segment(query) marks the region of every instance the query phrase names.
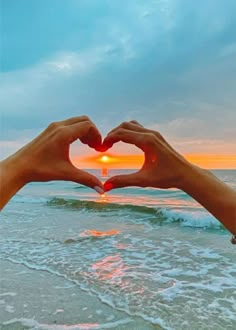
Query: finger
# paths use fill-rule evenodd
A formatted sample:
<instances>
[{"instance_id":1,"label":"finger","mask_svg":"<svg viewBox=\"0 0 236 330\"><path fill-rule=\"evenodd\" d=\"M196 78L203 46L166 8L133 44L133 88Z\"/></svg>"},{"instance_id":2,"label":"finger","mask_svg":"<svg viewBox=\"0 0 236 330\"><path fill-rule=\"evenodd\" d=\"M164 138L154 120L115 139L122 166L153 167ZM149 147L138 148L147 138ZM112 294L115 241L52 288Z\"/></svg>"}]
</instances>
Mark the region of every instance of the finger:
<instances>
[{"instance_id":1,"label":"finger","mask_svg":"<svg viewBox=\"0 0 236 330\"><path fill-rule=\"evenodd\" d=\"M154 134L155 136L163 141L164 141L164 139L161 134L157 131L152 130L144 127L142 125L135 121L130 121L132 122L125 122L120 125L121 128L123 128L131 130L138 132L144 132Z\"/></svg>"},{"instance_id":2,"label":"finger","mask_svg":"<svg viewBox=\"0 0 236 330\"><path fill-rule=\"evenodd\" d=\"M120 125L120 128L123 128L131 130L138 132L148 132L150 131L142 126L142 125L135 121L131 121L129 122L125 122Z\"/></svg>"},{"instance_id":3,"label":"finger","mask_svg":"<svg viewBox=\"0 0 236 330\"><path fill-rule=\"evenodd\" d=\"M167 142L161 134L157 131L145 128L142 125L135 121L132 121L126 125L126 128L132 130L136 131L137 132L142 132L149 133L155 135L157 139L161 141L172 150L175 151L171 145ZM132 122L136 122L138 124L136 124Z\"/></svg>"},{"instance_id":4,"label":"finger","mask_svg":"<svg viewBox=\"0 0 236 330\"><path fill-rule=\"evenodd\" d=\"M96 148L101 145L102 139L101 135L94 123L92 122L88 116L82 115L84 116L79 116L70 118L56 123L58 127L59 126L70 126L81 123L91 123L91 127L89 132L81 137L80 138L81 142L88 145L93 148ZM72 142L79 138L79 137L75 138ZM75 128L74 127L70 129L72 130L71 131ZM72 134L76 136L76 134L72 133Z\"/></svg>"},{"instance_id":5,"label":"finger","mask_svg":"<svg viewBox=\"0 0 236 330\"><path fill-rule=\"evenodd\" d=\"M121 128L126 129L132 130L138 132L148 132L150 131L146 129L140 124L137 121L133 120L129 122L124 122L115 128L111 130L108 134L109 135L117 131L117 130ZM100 147L98 151L104 152L108 150L108 149L112 147L112 145L107 144L106 138Z\"/></svg>"},{"instance_id":6,"label":"finger","mask_svg":"<svg viewBox=\"0 0 236 330\"><path fill-rule=\"evenodd\" d=\"M126 175L121 175L115 176L111 178L104 183L104 189L106 192L111 190L114 189L126 187L131 186L140 186L140 180L138 172L134 173Z\"/></svg>"},{"instance_id":7,"label":"finger","mask_svg":"<svg viewBox=\"0 0 236 330\"><path fill-rule=\"evenodd\" d=\"M167 145L172 149L173 149L163 137L158 131L156 131L149 129L143 127L142 125L135 121L130 121L132 122L124 122L119 126L111 131L108 135L115 132L120 128L122 128L130 130L137 132L148 133L155 135L157 138L158 139L163 142ZM103 141L103 145L102 145L105 150L103 151L105 151L111 147L112 146L107 146ZM104 142L106 140L105 138Z\"/></svg>"},{"instance_id":8,"label":"finger","mask_svg":"<svg viewBox=\"0 0 236 330\"><path fill-rule=\"evenodd\" d=\"M72 117L70 118L59 122L59 124L66 126L75 124L80 122L87 121L91 121L89 117L85 115L81 116Z\"/></svg>"},{"instance_id":9,"label":"finger","mask_svg":"<svg viewBox=\"0 0 236 330\"><path fill-rule=\"evenodd\" d=\"M105 138L103 142L101 145L98 149L96 149L97 151L104 152L111 148L113 144L108 144ZM127 127L129 123L134 122L132 123L137 125L135 120L134 120L130 122L124 122L118 126L117 126L111 130L108 134L109 135L114 132L121 128L125 128Z\"/></svg>"},{"instance_id":10,"label":"finger","mask_svg":"<svg viewBox=\"0 0 236 330\"><path fill-rule=\"evenodd\" d=\"M82 143L87 144L91 147L95 148L100 145L102 140L101 135L95 125L90 121L83 121L78 123L68 126L65 127L65 131L70 143L74 142L75 140L80 139Z\"/></svg>"},{"instance_id":11,"label":"finger","mask_svg":"<svg viewBox=\"0 0 236 330\"><path fill-rule=\"evenodd\" d=\"M93 148L97 150L97 149L102 143L102 138L100 133L97 128L93 123L90 129L89 129L87 134L86 134L80 139L83 144L85 144L89 145L89 147Z\"/></svg>"},{"instance_id":12,"label":"finger","mask_svg":"<svg viewBox=\"0 0 236 330\"><path fill-rule=\"evenodd\" d=\"M122 128L135 130L135 128L142 127L145 131L145 129L141 124L140 125L137 121L133 120L129 122L127 121L123 122L119 125L111 130L108 134L115 132L117 129Z\"/></svg>"},{"instance_id":13,"label":"finger","mask_svg":"<svg viewBox=\"0 0 236 330\"><path fill-rule=\"evenodd\" d=\"M86 186L91 188L95 190L100 194L103 194L104 192L104 188L102 183L98 178L91 174L85 171L78 169L72 165L72 167L68 168L68 169L66 177L67 180L75 182Z\"/></svg>"},{"instance_id":14,"label":"finger","mask_svg":"<svg viewBox=\"0 0 236 330\"><path fill-rule=\"evenodd\" d=\"M137 121L135 120L132 120L129 122L137 125L139 126L142 127L144 126L142 125Z\"/></svg>"},{"instance_id":15,"label":"finger","mask_svg":"<svg viewBox=\"0 0 236 330\"><path fill-rule=\"evenodd\" d=\"M118 128L115 132L111 133L104 139L103 146L107 148L107 149L111 148L114 144L120 141L127 143L132 144L144 151L146 150L148 144L152 144L155 140L155 136L154 135L149 133L143 132L142 133L122 128Z\"/></svg>"},{"instance_id":16,"label":"finger","mask_svg":"<svg viewBox=\"0 0 236 330\"><path fill-rule=\"evenodd\" d=\"M109 140L106 138L105 138L101 145L102 146L100 146L98 151L103 152L104 152L111 148L113 144L114 143L108 143ZM128 126L128 122L123 122L123 123L118 126L117 126L110 131L107 135L108 136L112 134L112 133L117 131L118 129L122 128L126 128Z\"/></svg>"},{"instance_id":17,"label":"finger","mask_svg":"<svg viewBox=\"0 0 236 330\"><path fill-rule=\"evenodd\" d=\"M102 144L97 146L94 148L94 149L99 152L104 152L108 150L110 148L107 146Z\"/></svg>"}]
</instances>

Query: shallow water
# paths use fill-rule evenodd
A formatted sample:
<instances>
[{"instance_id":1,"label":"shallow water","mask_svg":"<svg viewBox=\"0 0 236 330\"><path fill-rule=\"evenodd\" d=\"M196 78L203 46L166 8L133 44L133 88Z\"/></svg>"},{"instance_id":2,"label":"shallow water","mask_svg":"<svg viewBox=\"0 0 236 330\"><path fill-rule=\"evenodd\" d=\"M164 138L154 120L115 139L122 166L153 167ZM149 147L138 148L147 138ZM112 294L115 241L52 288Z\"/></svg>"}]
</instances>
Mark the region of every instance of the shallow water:
<instances>
[{"instance_id":1,"label":"shallow water","mask_svg":"<svg viewBox=\"0 0 236 330\"><path fill-rule=\"evenodd\" d=\"M128 188L115 191L101 197L87 188L66 181L41 184L31 184L25 187L9 204L0 215L1 251L0 319L3 329L96 329L100 328L137 329L234 329L236 325L236 252L234 246L229 243L230 235L217 221L187 195L177 190L163 190ZM46 302L37 293L37 280L43 275L45 279L39 286L46 295L49 286L52 291L47 300L49 314L42 310L35 311L31 294L34 290L39 307ZM216 175L236 188L236 171L217 171ZM63 309L55 287L63 287ZM78 313L77 304L82 311L84 302L87 312ZM21 310L19 300L15 297L20 297L21 305L27 304L26 310ZM19 286L24 288L24 293L21 298ZM7 278L14 275L14 281Z\"/></svg>"}]
</instances>

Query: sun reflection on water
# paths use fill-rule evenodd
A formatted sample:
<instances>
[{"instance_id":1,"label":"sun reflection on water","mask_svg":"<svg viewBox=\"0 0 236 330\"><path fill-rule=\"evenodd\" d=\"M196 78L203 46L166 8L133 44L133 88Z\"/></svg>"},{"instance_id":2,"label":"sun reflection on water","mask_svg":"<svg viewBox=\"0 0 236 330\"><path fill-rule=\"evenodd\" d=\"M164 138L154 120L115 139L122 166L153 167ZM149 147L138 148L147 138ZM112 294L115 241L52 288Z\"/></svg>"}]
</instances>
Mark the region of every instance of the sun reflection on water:
<instances>
[{"instance_id":1,"label":"sun reflection on water","mask_svg":"<svg viewBox=\"0 0 236 330\"><path fill-rule=\"evenodd\" d=\"M92 264L91 269L94 271L97 278L102 281L107 281L114 282L119 278L124 277L125 273L128 268L119 254L115 255L107 256L105 258Z\"/></svg>"},{"instance_id":2,"label":"sun reflection on water","mask_svg":"<svg viewBox=\"0 0 236 330\"><path fill-rule=\"evenodd\" d=\"M104 192L103 194L99 195L99 198L98 196L97 202L101 203L105 203L109 202L109 198L108 197Z\"/></svg>"},{"instance_id":3,"label":"sun reflection on water","mask_svg":"<svg viewBox=\"0 0 236 330\"><path fill-rule=\"evenodd\" d=\"M82 237L103 237L116 235L120 233L120 231L115 229L110 230L106 231L98 231L94 229L89 229L84 231L79 235Z\"/></svg>"}]
</instances>

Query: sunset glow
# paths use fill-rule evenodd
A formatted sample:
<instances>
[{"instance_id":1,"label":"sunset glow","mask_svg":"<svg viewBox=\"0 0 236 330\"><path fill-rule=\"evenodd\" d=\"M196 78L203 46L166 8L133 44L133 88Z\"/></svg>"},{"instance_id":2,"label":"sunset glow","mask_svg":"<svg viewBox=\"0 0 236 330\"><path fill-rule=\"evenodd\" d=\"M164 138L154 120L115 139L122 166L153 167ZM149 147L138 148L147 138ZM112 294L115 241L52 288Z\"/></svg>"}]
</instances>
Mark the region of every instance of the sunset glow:
<instances>
[{"instance_id":1,"label":"sunset glow","mask_svg":"<svg viewBox=\"0 0 236 330\"><path fill-rule=\"evenodd\" d=\"M119 154L121 155L113 154L103 154L105 155L98 154L98 155L82 157L83 158L73 158L73 163L77 166L81 168L102 169L102 168L111 169L136 169L140 168L143 164L144 160L144 154ZM195 164L204 168L213 169L236 169L236 155L204 154L184 154L185 158L189 161Z\"/></svg>"},{"instance_id":2,"label":"sunset glow","mask_svg":"<svg viewBox=\"0 0 236 330\"><path fill-rule=\"evenodd\" d=\"M137 168L141 167L144 161L144 155L140 154L139 155L131 154L124 154L120 155L114 154L107 154L101 155L97 154L99 155L90 156L79 158L73 158L73 162L82 168L100 169L106 167L104 168L111 169L118 169L123 168L130 169Z\"/></svg>"},{"instance_id":3,"label":"sunset glow","mask_svg":"<svg viewBox=\"0 0 236 330\"><path fill-rule=\"evenodd\" d=\"M187 160L201 167L208 169L236 169L236 155L229 155L209 154L211 155L205 154L186 154L185 157Z\"/></svg>"}]
</instances>

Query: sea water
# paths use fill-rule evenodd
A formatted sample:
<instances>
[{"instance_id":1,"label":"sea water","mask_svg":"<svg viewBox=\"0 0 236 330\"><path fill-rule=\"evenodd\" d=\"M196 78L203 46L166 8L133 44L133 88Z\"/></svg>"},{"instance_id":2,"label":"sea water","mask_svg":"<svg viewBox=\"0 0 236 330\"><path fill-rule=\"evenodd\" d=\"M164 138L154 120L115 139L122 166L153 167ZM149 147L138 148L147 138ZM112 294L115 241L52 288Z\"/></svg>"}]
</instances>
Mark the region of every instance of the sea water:
<instances>
[{"instance_id":1,"label":"sea water","mask_svg":"<svg viewBox=\"0 0 236 330\"><path fill-rule=\"evenodd\" d=\"M112 191L102 196L88 188L71 182L30 183L16 195L0 214L0 329L110 329L236 329L236 247L230 243L230 235L216 219L186 194L176 189L165 190L148 188L126 188ZM236 189L236 171L232 170L213 171L217 176ZM113 170L109 175L118 174L118 170ZM99 176L99 171L92 172Z\"/></svg>"}]
</instances>

